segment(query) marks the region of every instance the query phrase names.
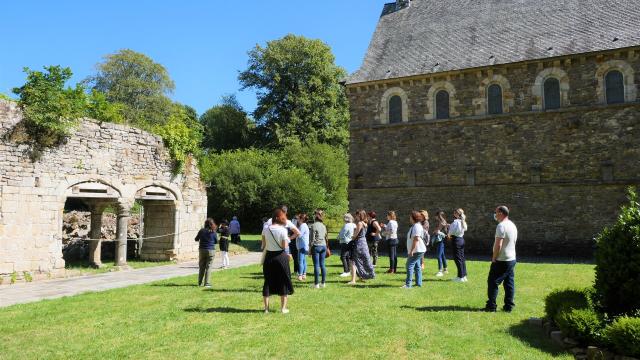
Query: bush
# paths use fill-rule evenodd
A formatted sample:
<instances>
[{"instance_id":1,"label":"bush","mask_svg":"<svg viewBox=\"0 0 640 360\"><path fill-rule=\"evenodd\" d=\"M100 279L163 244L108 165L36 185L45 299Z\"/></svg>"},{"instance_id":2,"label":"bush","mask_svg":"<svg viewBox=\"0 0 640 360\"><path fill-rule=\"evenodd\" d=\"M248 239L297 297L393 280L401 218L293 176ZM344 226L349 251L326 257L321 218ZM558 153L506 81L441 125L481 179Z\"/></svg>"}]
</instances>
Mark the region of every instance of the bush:
<instances>
[{"instance_id":1,"label":"bush","mask_svg":"<svg viewBox=\"0 0 640 360\"><path fill-rule=\"evenodd\" d=\"M601 315L597 313L592 309L569 309L565 308L556 315L557 323L559 327L565 335L580 342L582 344L587 345L602 344L602 333L604 326L604 322Z\"/></svg>"},{"instance_id":2,"label":"bush","mask_svg":"<svg viewBox=\"0 0 640 360\"><path fill-rule=\"evenodd\" d=\"M586 289L565 289L552 291L545 299L545 309L546 317L550 320L552 320L558 323L558 317L562 312L566 312L575 309L589 309L591 306L591 302L590 298L593 291L590 287Z\"/></svg>"},{"instance_id":3,"label":"bush","mask_svg":"<svg viewBox=\"0 0 640 360\"><path fill-rule=\"evenodd\" d=\"M174 171L176 174L182 172L185 163L189 155L199 155L200 149L200 143L202 139L202 127L198 122L193 123L190 118L184 107L174 104L172 112L169 117L168 121L162 125L157 125L150 129L153 133L157 134L162 137L164 143L168 148L172 158L175 162L175 166Z\"/></svg>"},{"instance_id":4,"label":"bush","mask_svg":"<svg viewBox=\"0 0 640 360\"><path fill-rule=\"evenodd\" d=\"M640 357L640 318L636 317L620 317L604 330L604 336L607 342L619 353L627 356Z\"/></svg>"},{"instance_id":5,"label":"bush","mask_svg":"<svg viewBox=\"0 0 640 360\"><path fill-rule=\"evenodd\" d=\"M640 310L640 206L635 192L630 188L629 193L629 204L622 207L621 212L616 223L611 227L606 228L597 238L596 263L595 297L597 304L603 312L612 317L623 315L632 315Z\"/></svg>"}]
</instances>

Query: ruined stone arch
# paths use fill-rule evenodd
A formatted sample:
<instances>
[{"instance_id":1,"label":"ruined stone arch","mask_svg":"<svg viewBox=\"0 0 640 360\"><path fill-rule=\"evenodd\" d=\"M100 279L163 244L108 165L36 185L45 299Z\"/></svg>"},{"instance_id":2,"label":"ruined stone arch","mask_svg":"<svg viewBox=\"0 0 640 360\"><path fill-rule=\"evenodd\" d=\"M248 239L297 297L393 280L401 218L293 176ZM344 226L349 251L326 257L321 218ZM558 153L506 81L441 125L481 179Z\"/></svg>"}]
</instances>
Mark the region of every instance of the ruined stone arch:
<instances>
[{"instance_id":1,"label":"ruined stone arch","mask_svg":"<svg viewBox=\"0 0 640 360\"><path fill-rule=\"evenodd\" d=\"M637 99L637 87L635 83L635 73L632 67L626 62L622 60L611 60L603 63L598 67L595 74L598 84L596 91L598 99L598 103L602 104L606 104L606 89L605 76L611 71L616 70L622 72L624 83L624 96L625 102L635 102Z\"/></svg>"},{"instance_id":2,"label":"ruined stone arch","mask_svg":"<svg viewBox=\"0 0 640 360\"><path fill-rule=\"evenodd\" d=\"M514 96L508 79L501 75L496 74L483 79L479 86L478 97L473 99L473 103L476 107L476 115L484 115L488 114L488 88L492 85L500 85L502 92L502 101L503 113L509 113L514 105Z\"/></svg>"},{"instance_id":3,"label":"ruined stone arch","mask_svg":"<svg viewBox=\"0 0 640 360\"><path fill-rule=\"evenodd\" d=\"M565 107L570 105L569 98L569 94L570 84L568 74L563 70L556 67L548 68L541 71L537 76L534 84L532 88L533 101L532 110L535 111L541 111L545 109L544 100L544 82L550 78L554 78L558 80L560 85L560 107Z\"/></svg>"},{"instance_id":4,"label":"ruined stone arch","mask_svg":"<svg viewBox=\"0 0 640 360\"><path fill-rule=\"evenodd\" d=\"M98 198L111 199L121 199L123 194L122 190L106 180L100 179L87 179L85 180L79 180L69 184L62 184L65 188L60 194L62 198L73 197Z\"/></svg>"},{"instance_id":5,"label":"ruined stone arch","mask_svg":"<svg viewBox=\"0 0 640 360\"><path fill-rule=\"evenodd\" d=\"M448 92L449 98L449 118L459 117L459 113L455 110L459 104L459 101L457 100L455 87L448 81L441 81L433 84L429 89L427 96L427 112L424 116L426 120L436 120L436 95L439 91L444 90Z\"/></svg>"},{"instance_id":6,"label":"ruined stone arch","mask_svg":"<svg viewBox=\"0 0 640 360\"><path fill-rule=\"evenodd\" d=\"M386 90L383 95L381 101L381 109L379 117L379 123L384 124L390 124L389 117L389 103L392 97L397 96L401 97L402 103L402 122L404 123L408 122L409 116L408 96L406 92L402 88L398 87L393 87Z\"/></svg>"},{"instance_id":7,"label":"ruined stone arch","mask_svg":"<svg viewBox=\"0 0 640 360\"><path fill-rule=\"evenodd\" d=\"M163 184L157 183L142 186L136 191L135 196L135 200L146 200L144 199L156 200L181 201L181 195L178 189L173 189L169 186Z\"/></svg>"}]
</instances>

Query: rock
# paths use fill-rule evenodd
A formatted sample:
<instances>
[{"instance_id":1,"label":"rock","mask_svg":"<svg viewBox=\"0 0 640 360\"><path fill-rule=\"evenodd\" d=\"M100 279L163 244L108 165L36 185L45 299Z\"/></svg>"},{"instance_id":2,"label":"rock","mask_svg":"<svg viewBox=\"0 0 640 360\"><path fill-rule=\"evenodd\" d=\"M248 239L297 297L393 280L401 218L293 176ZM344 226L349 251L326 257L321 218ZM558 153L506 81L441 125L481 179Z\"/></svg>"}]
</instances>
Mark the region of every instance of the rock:
<instances>
[{"instance_id":1,"label":"rock","mask_svg":"<svg viewBox=\"0 0 640 360\"><path fill-rule=\"evenodd\" d=\"M528 320L529 324L536 327L542 327L543 325L543 320L539 318L537 318L533 317Z\"/></svg>"},{"instance_id":2,"label":"rock","mask_svg":"<svg viewBox=\"0 0 640 360\"><path fill-rule=\"evenodd\" d=\"M579 342L571 338L565 337L563 340L564 344L568 347L575 347L580 344L579 343Z\"/></svg>"},{"instance_id":3,"label":"rock","mask_svg":"<svg viewBox=\"0 0 640 360\"><path fill-rule=\"evenodd\" d=\"M614 359L614 355L606 350L593 346L589 346L587 349L587 359L592 360L610 360Z\"/></svg>"},{"instance_id":4,"label":"rock","mask_svg":"<svg viewBox=\"0 0 640 360\"><path fill-rule=\"evenodd\" d=\"M569 351L575 356L581 355L585 355L586 357L587 351L585 348L578 347L574 347Z\"/></svg>"},{"instance_id":5,"label":"rock","mask_svg":"<svg viewBox=\"0 0 640 360\"><path fill-rule=\"evenodd\" d=\"M555 343L560 346L565 346L564 341L564 336L561 331L555 330L550 332L550 339Z\"/></svg>"}]
</instances>

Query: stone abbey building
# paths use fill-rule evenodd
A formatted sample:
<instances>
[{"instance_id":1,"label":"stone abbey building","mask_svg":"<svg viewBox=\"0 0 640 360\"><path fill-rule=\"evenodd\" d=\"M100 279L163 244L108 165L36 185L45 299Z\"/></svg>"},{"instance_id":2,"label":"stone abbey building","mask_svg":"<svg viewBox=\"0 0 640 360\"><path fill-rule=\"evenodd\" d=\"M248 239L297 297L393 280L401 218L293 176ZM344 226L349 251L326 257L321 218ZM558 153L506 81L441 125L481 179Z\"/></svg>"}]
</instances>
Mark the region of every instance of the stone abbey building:
<instances>
[{"instance_id":1,"label":"stone abbey building","mask_svg":"<svg viewBox=\"0 0 640 360\"><path fill-rule=\"evenodd\" d=\"M381 214L389 210L398 210L406 226L410 209L445 210L450 218L453 208L464 207L468 217L467 248L476 253L490 253L495 226L492 216L495 205L506 204L512 209L512 217L520 231L518 247L519 254L576 256L592 254L594 235L615 220L619 206L626 201L626 188L640 184L640 104L637 91L640 83L640 7L638 1L563 0L559 1L496 0L405 0L385 5L361 68L349 77L346 85L351 108L350 207L374 210Z\"/></svg>"},{"instance_id":2,"label":"stone abbey building","mask_svg":"<svg viewBox=\"0 0 640 360\"><path fill-rule=\"evenodd\" d=\"M146 260L190 259L198 257L198 245L193 239L205 220L207 205L206 192L195 163L188 164L184 175L173 175L173 162L159 137L131 127L85 119L65 144L44 151L39 160L33 162L28 155L28 146L15 142L12 135L22 119L22 113L16 103L0 100L0 275L27 272L51 273L64 268L65 264L62 254L63 211L68 201L84 204L91 212L90 238L95 240L90 241L90 261L97 266L101 266L101 223L103 213L108 206L117 211L117 228L116 265L127 266L127 227L132 206L136 200L143 204L143 239L139 252L140 258Z\"/></svg>"}]
</instances>

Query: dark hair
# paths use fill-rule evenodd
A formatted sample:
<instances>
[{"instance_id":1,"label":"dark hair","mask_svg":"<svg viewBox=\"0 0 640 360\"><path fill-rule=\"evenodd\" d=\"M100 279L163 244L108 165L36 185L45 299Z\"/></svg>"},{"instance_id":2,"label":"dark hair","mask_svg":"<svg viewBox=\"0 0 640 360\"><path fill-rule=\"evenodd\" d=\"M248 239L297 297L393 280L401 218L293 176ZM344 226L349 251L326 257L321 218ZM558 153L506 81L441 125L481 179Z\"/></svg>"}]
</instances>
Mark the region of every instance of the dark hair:
<instances>
[{"instance_id":1,"label":"dark hair","mask_svg":"<svg viewBox=\"0 0 640 360\"><path fill-rule=\"evenodd\" d=\"M301 213L298 215L298 219L299 223L306 223L308 220L308 215L305 213Z\"/></svg>"},{"instance_id":2,"label":"dark hair","mask_svg":"<svg viewBox=\"0 0 640 360\"><path fill-rule=\"evenodd\" d=\"M204 224L204 228L205 228L211 231L215 231L217 228L217 227L214 220L211 218L207 218Z\"/></svg>"},{"instance_id":3,"label":"dark hair","mask_svg":"<svg viewBox=\"0 0 640 360\"><path fill-rule=\"evenodd\" d=\"M361 222L359 221L367 222L367 220L368 220L366 211L362 209L355 211L354 218L355 216L356 221Z\"/></svg>"},{"instance_id":4,"label":"dark hair","mask_svg":"<svg viewBox=\"0 0 640 360\"><path fill-rule=\"evenodd\" d=\"M286 217L286 213L282 208L278 208L273 211L272 222L272 224L286 225L287 218Z\"/></svg>"},{"instance_id":5,"label":"dark hair","mask_svg":"<svg viewBox=\"0 0 640 360\"><path fill-rule=\"evenodd\" d=\"M315 221L323 222L324 214L325 213L321 210L320 209L316 210L314 215Z\"/></svg>"},{"instance_id":6,"label":"dark hair","mask_svg":"<svg viewBox=\"0 0 640 360\"><path fill-rule=\"evenodd\" d=\"M369 218L374 219L378 218L377 217L377 215L375 211L370 211L368 214Z\"/></svg>"},{"instance_id":7,"label":"dark hair","mask_svg":"<svg viewBox=\"0 0 640 360\"><path fill-rule=\"evenodd\" d=\"M497 209L497 211L508 217L510 212L508 208L509 207L502 205L504 206L499 206Z\"/></svg>"},{"instance_id":8,"label":"dark hair","mask_svg":"<svg viewBox=\"0 0 640 360\"><path fill-rule=\"evenodd\" d=\"M412 211L410 217L411 215L411 219L415 222L413 223L421 223L424 221L425 221L424 215L422 214L418 211Z\"/></svg>"}]
</instances>

